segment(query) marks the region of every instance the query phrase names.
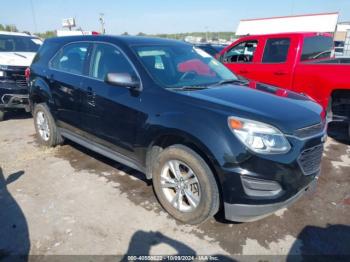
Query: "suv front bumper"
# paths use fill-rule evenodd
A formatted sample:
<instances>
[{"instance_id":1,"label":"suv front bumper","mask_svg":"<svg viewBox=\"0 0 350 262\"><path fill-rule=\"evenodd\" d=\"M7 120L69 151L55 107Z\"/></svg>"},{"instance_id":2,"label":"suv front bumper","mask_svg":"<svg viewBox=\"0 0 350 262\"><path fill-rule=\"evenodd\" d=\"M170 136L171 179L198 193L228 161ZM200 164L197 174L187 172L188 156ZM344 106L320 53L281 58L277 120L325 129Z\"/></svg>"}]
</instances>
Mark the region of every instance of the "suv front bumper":
<instances>
[{"instance_id":1,"label":"suv front bumper","mask_svg":"<svg viewBox=\"0 0 350 262\"><path fill-rule=\"evenodd\" d=\"M296 194L288 199L284 201L275 203L267 204L256 205L252 204L236 204L224 203L225 218L232 221L239 222L250 222L258 220L270 215L281 209L289 206L295 202L301 197L308 191L314 191L317 184L318 177L314 177L316 178L307 186L301 190Z\"/></svg>"}]
</instances>

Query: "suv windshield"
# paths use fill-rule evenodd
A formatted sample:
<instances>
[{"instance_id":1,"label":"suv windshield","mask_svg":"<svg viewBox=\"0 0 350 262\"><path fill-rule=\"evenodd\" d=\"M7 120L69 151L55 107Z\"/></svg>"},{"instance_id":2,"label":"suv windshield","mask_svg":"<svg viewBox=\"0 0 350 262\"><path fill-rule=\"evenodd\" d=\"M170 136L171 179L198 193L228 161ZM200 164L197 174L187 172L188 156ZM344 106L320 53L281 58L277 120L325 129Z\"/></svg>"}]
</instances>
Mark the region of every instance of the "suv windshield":
<instances>
[{"instance_id":1,"label":"suv windshield","mask_svg":"<svg viewBox=\"0 0 350 262\"><path fill-rule=\"evenodd\" d=\"M234 80L238 78L235 75L223 65L204 51L189 45L168 45L166 46L135 46L134 49L141 61L153 78L163 85L169 88L174 88L186 86L206 86L227 80Z\"/></svg>"},{"instance_id":2,"label":"suv windshield","mask_svg":"<svg viewBox=\"0 0 350 262\"><path fill-rule=\"evenodd\" d=\"M0 35L0 52L37 52L42 43L42 41L38 38L27 36L4 35Z\"/></svg>"},{"instance_id":3,"label":"suv windshield","mask_svg":"<svg viewBox=\"0 0 350 262\"><path fill-rule=\"evenodd\" d=\"M334 47L333 39L331 37L323 36L316 36L312 37L307 37L304 39L304 43L302 52L301 61L306 61L318 59L331 58L333 49Z\"/></svg>"}]
</instances>

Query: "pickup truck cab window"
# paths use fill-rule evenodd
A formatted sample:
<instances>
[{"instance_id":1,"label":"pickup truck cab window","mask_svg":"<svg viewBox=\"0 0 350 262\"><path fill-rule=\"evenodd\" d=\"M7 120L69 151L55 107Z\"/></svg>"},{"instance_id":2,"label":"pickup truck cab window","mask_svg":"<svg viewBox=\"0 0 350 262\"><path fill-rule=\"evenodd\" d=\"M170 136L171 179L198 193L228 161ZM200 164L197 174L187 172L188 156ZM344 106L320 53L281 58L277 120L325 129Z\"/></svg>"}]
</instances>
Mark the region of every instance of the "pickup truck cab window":
<instances>
[{"instance_id":1,"label":"pickup truck cab window","mask_svg":"<svg viewBox=\"0 0 350 262\"><path fill-rule=\"evenodd\" d=\"M247 63L252 62L254 57L258 42L257 40L251 40L243 42L242 42L238 44L233 47L227 52L225 53L224 58L224 62L233 63Z\"/></svg>"},{"instance_id":2,"label":"pickup truck cab window","mask_svg":"<svg viewBox=\"0 0 350 262\"><path fill-rule=\"evenodd\" d=\"M331 58L333 47L334 49L334 44L332 38L324 36L314 36L310 37L305 37L304 40L303 48L301 57L301 61L307 61L319 59Z\"/></svg>"},{"instance_id":3,"label":"pickup truck cab window","mask_svg":"<svg viewBox=\"0 0 350 262\"><path fill-rule=\"evenodd\" d=\"M69 44L63 47L50 62L50 65L52 69L80 75L83 75L84 71L84 66L88 51L89 43L85 42L75 43Z\"/></svg>"},{"instance_id":4,"label":"pickup truck cab window","mask_svg":"<svg viewBox=\"0 0 350 262\"><path fill-rule=\"evenodd\" d=\"M267 40L266 43L263 56L262 63L283 63L287 61L288 52L289 52L290 43L290 39L288 38L273 38Z\"/></svg>"},{"instance_id":5,"label":"pickup truck cab window","mask_svg":"<svg viewBox=\"0 0 350 262\"><path fill-rule=\"evenodd\" d=\"M93 53L90 68L90 76L97 79L101 80L105 80L108 73L128 74L132 76L137 76L133 68L129 62L117 47L109 44L105 44L101 43L102 44L96 44Z\"/></svg>"}]
</instances>

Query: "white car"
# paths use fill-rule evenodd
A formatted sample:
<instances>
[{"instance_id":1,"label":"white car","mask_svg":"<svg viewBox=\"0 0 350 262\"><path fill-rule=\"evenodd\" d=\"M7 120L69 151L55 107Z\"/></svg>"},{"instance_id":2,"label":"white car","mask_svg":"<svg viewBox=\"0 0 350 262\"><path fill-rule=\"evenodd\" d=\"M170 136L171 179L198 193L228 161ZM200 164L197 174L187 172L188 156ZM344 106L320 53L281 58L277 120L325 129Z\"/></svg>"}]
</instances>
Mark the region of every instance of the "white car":
<instances>
[{"instance_id":1,"label":"white car","mask_svg":"<svg viewBox=\"0 0 350 262\"><path fill-rule=\"evenodd\" d=\"M29 67L37 51L42 44L42 40L38 37L21 33L17 33L0 31L0 121L4 118L5 111L20 108L29 111L28 96L28 89L25 77L25 71L27 67Z\"/></svg>"}]
</instances>

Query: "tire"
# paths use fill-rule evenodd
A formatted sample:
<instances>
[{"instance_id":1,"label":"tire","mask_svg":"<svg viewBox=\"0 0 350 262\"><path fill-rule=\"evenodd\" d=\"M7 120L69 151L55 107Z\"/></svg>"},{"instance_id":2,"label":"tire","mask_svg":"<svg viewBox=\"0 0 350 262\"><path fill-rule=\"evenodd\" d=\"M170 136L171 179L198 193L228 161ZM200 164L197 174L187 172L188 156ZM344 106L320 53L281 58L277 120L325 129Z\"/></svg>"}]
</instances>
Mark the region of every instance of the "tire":
<instances>
[{"instance_id":1,"label":"tire","mask_svg":"<svg viewBox=\"0 0 350 262\"><path fill-rule=\"evenodd\" d=\"M176 219L184 223L191 224L199 224L215 215L218 211L220 202L218 186L213 173L205 161L195 152L186 146L180 145L173 145L163 150L158 156L152 167L153 181L154 190L162 207L171 215ZM174 176L171 165L178 166L177 172L181 170L179 180ZM185 178L192 177L181 182L174 182ZM180 197L176 198L178 192ZM190 176L191 171L194 175ZM179 163L174 165L170 163ZM164 188L164 185L170 186ZM178 186L174 186L174 183Z\"/></svg>"},{"instance_id":2,"label":"tire","mask_svg":"<svg viewBox=\"0 0 350 262\"><path fill-rule=\"evenodd\" d=\"M0 122L4 120L5 112L6 111L0 110Z\"/></svg>"},{"instance_id":3,"label":"tire","mask_svg":"<svg viewBox=\"0 0 350 262\"><path fill-rule=\"evenodd\" d=\"M41 144L49 147L53 147L55 146L63 143L63 139L58 130L54 120L46 104L45 103L41 103L35 105L33 113L34 123L37 136L40 143Z\"/></svg>"}]
</instances>

